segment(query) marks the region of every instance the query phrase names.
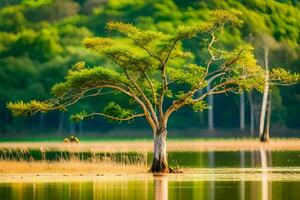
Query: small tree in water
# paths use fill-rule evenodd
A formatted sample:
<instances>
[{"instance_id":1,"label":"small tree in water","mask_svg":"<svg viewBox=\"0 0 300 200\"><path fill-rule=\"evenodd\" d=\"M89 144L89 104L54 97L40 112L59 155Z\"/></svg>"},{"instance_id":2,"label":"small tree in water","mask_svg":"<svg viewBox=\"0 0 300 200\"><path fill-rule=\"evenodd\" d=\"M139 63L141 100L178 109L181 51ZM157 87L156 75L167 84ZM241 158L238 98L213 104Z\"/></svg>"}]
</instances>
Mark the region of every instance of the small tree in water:
<instances>
[{"instance_id":1,"label":"small tree in water","mask_svg":"<svg viewBox=\"0 0 300 200\"><path fill-rule=\"evenodd\" d=\"M118 66L109 68L99 66L87 67L84 62L78 62L70 69L64 81L53 86L52 91L54 98L44 101L37 101L33 100L27 103L22 102L8 103L7 107L11 110L14 116L34 114L38 112L47 112L53 110L65 110L79 100L106 94L127 96L130 103L133 103L133 108L123 107L111 101L101 112L94 112L88 113L84 111L73 115L72 119L76 121L95 116L102 116L111 121L119 122L144 116L152 129L154 138L154 157L150 172L174 172L168 165L166 143L168 120L172 113L188 105L192 106L195 111L201 111L207 108L205 101L206 96L233 92L238 93L242 91L255 89L263 91L265 81L263 69L258 65L252 53L253 49L248 45L228 51L219 49L217 43L222 36L224 25L234 25L239 23L238 18L230 12L224 11L215 11L209 22L186 27L181 25L173 35L149 30L142 30L132 25L118 22L108 22L106 28L111 31L119 31L126 39L103 37L86 38L83 43L87 48L95 51L114 62ZM198 37L201 42L206 44L206 55L203 55L203 59L208 58L204 67L192 63L191 53L183 51L181 47L181 41L189 39ZM270 77L282 84L290 84L299 79L299 75L289 73L282 69L276 69L270 72ZM209 83L210 89L205 89ZM199 90L204 90L197 96Z\"/></svg>"}]
</instances>

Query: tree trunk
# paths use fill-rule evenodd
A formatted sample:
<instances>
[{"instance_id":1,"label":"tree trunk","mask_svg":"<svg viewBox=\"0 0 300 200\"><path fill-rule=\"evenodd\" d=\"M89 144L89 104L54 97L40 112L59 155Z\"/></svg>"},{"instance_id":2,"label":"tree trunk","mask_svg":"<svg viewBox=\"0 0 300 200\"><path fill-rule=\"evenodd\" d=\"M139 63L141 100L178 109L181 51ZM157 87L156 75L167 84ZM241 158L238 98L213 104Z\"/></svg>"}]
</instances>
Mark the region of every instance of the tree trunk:
<instances>
[{"instance_id":1,"label":"tree trunk","mask_svg":"<svg viewBox=\"0 0 300 200\"><path fill-rule=\"evenodd\" d=\"M243 91L240 95L240 130L244 131L245 129L245 96Z\"/></svg>"},{"instance_id":2,"label":"tree trunk","mask_svg":"<svg viewBox=\"0 0 300 200\"><path fill-rule=\"evenodd\" d=\"M208 98L208 104L210 107L210 109L208 109L208 130L210 131L214 131L214 99L213 95L209 95ZM207 90L208 92L211 88L211 87L208 83Z\"/></svg>"},{"instance_id":3,"label":"tree trunk","mask_svg":"<svg viewBox=\"0 0 300 200\"><path fill-rule=\"evenodd\" d=\"M265 125L267 108L269 93L269 78L268 61L268 48L265 48L265 81L266 81L264 89L262 104L260 119L260 127L259 131L260 137L260 141L265 142L269 140L268 134L266 134L265 129Z\"/></svg>"},{"instance_id":4,"label":"tree trunk","mask_svg":"<svg viewBox=\"0 0 300 200\"><path fill-rule=\"evenodd\" d=\"M61 111L59 119L59 124L57 130L57 131L60 135L63 131L64 116L64 115L63 111L62 113Z\"/></svg>"},{"instance_id":5,"label":"tree trunk","mask_svg":"<svg viewBox=\"0 0 300 200\"><path fill-rule=\"evenodd\" d=\"M154 152L152 165L150 171L154 173L169 173L174 171L168 166L167 154L166 149L166 144L167 130L164 128L159 129L155 135L154 133Z\"/></svg>"},{"instance_id":6,"label":"tree trunk","mask_svg":"<svg viewBox=\"0 0 300 200\"><path fill-rule=\"evenodd\" d=\"M45 117L43 113L40 113L39 118L39 131L41 132L43 130L44 124L44 117Z\"/></svg>"},{"instance_id":7,"label":"tree trunk","mask_svg":"<svg viewBox=\"0 0 300 200\"><path fill-rule=\"evenodd\" d=\"M267 110L267 115L266 124L266 128L265 132L266 132L268 140L270 137L270 130L271 116L272 108L271 104L272 100L272 96L270 92L269 94L269 98Z\"/></svg>"},{"instance_id":8,"label":"tree trunk","mask_svg":"<svg viewBox=\"0 0 300 200\"><path fill-rule=\"evenodd\" d=\"M267 104L266 117L266 123L265 128L262 135L261 134L260 141L265 142L266 142L270 140L270 126L271 110L271 93L269 93L269 96Z\"/></svg>"},{"instance_id":9,"label":"tree trunk","mask_svg":"<svg viewBox=\"0 0 300 200\"><path fill-rule=\"evenodd\" d=\"M249 96L250 112L250 132L251 136L254 136L254 132L255 118L255 113L254 104L252 91L249 92Z\"/></svg>"}]
</instances>

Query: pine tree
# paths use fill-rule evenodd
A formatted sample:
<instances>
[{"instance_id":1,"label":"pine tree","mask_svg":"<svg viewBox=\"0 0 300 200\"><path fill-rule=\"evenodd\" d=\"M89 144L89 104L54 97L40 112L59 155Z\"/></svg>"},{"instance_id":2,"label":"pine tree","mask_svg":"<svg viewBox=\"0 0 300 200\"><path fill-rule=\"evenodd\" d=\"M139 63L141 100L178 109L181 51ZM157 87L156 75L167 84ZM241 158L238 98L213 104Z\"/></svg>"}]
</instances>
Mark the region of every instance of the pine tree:
<instances>
[{"instance_id":1,"label":"pine tree","mask_svg":"<svg viewBox=\"0 0 300 200\"><path fill-rule=\"evenodd\" d=\"M28 116L40 112L46 112L54 110L66 111L68 107L83 99L108 94L112 96L121 95L128 97L128 107L124 107L114 102L108 103L101 113L97 111L89 113L83 111L72 116L72 120L77 121L96 116L106 117L110 121L120 122L142 117L146 119L152 129L154 138L154 157L150 172L174 172L168 165L166 144L168 119L173 113L185 106L191 106L196 111L202 111L208 107L205 101L208 96L232 92L239 93L244 90L249 91L253 89L263 91L265 83L264 72L263 68L258 65L253 55L253 48L249 45L240 46L229 51L221 50L217 44L222 36L225 26L237 26L240 22L237 16L229 11L217 10L212 15L210 21L192 26L180 26L174 34L167 34L150 30L142 30L130 24L118 22L108 22L106 28L110 31L118 31L123 38L117 37L100 37L86 38L83 42L87 48L97 52L114 62L115 66L109 68L101 66L88 67L84 62L77 62L68 72L64 81L53 86L52 91L53 98L45 101L39 101L33 100L26 103L22 101L8 103L7 106L15 116L23 115ZM181 42L195 37L199 38L207 47L206 51L207 55L203 55L203 59L208 58L205 66L200 66L194 63L190 52L185 52L182 48ZM292 84L299 79L299 74L291 74L283 69L274 69L270 74L270 78L280 84ZM211 89L206 89L209 84ZM202 90L201 95L196 95Z\"/></svg>"}]
</instances>

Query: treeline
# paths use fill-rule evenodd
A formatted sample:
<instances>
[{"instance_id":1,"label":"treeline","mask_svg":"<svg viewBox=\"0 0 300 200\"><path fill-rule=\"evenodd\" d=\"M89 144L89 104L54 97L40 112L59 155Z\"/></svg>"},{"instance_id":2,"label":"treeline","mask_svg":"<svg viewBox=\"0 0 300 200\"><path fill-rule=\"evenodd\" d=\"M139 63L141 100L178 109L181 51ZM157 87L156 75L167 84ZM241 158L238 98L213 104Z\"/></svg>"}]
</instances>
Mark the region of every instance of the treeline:
<instances>
[{"instance_id":1,"label":"treeline","mask_svg":"<svg viewBox=\"0 0 300 200\"><path fill-rule=\"evenodd\" d=\"M187 1L173 0L144 0L138 1L120 0L1 0L0 6L0 133L20 134L24 132L95 132L111 130L117 126L97 118L76 124L71 123L69 119L70 115L80 109L92 110L102 109L103 102L109 101L109 97L95 99L83 102L65 113L55 112L46 115L40 114L31 118L20 118L14 119L5 107L8 101L50 98L49 93L51 86L55 83L61 81L69 68L77 61L82 60L86 62L88 66L103 65L114 68L114 65L100 56L85 49L81 43L82 39L89 36L99 36L113 34L105 31L105 23L112 20L129 22L141 27L172 33L177 26L190 24L204 21L210 17L209 12L216 9L229 9L240 14L240 18L245 22L238 28L232 28L225 32L222 44L228 49L245 42L251 43L256 49L255 53L259 62L263 67L263 48L266 40L270 46L270 66L277 66L284 67L294 72L300 72L300 2L293 0L242 0L238 1L234 0L191 0ZM212 112L213 128L220 129L237 129L242 128L240 122L240 112L244 104L246 132L250 127L250 110L254 111L254 123L256 132L259 116L259 112L262 95L255 92L244 94L244 98L234 95L216 96L213 100L214 105ZM293 129L299 129L300 89L299 85L287 88L272 88L272 128ZM192 128L206 129L208 125L208 112L195 113L189 107L173 115L169 125L171 129L181 129ZM202 44L195 40L183 43L183 47L193 52L195 61L201 66L203 58ZM148 128L145 122L142 120L132 124L122 124L121 127L134 128ZM241 99L245 100L241 105Z\"/></svg>"}]
</instances>

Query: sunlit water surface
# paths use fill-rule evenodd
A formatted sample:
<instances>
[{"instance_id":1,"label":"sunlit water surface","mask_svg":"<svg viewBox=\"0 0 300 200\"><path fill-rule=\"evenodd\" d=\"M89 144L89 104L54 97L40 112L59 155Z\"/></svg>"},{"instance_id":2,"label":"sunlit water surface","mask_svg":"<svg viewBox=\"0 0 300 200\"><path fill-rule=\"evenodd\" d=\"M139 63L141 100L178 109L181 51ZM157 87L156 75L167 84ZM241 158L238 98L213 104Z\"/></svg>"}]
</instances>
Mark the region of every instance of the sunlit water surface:
<instances>
[{"instance_id":1,"label":"sunlit water surface","mask_svg":"<svg viewBox=\"0 0 300 200\"><path fill-rule=\"evenodd\" d=\"M280 151L268 152L263 149L259 151L235 152L173 152L169 154L169 162L174 166L178 166L183 167L185 173L179 174L173 174L165 176L153 176L150 174L135 174L113 175L96 176L90 175L84 177L80 176L66 177L61 175L57 176L44 176L34 179L25 175L21 178L16 176L14 180L4 181L0 181L0 200L33 200L37 199L46 200L60 200L108 199L120 199L129 200L155 199L159 200L170 199L204 199L212 200L217 199L244 200L248 199L259 200L282 199L293 200L300 199L300 151Z\"/></svg>"}]
</instances>

